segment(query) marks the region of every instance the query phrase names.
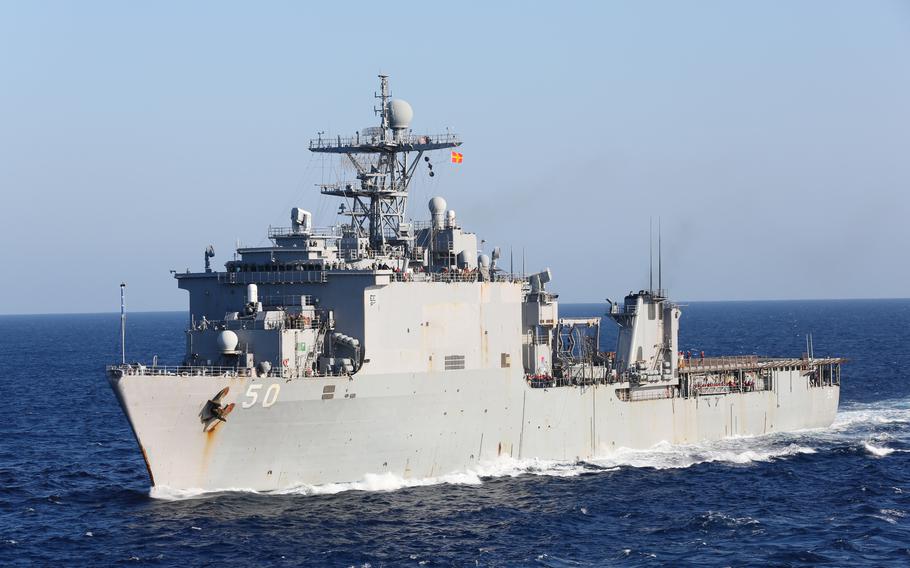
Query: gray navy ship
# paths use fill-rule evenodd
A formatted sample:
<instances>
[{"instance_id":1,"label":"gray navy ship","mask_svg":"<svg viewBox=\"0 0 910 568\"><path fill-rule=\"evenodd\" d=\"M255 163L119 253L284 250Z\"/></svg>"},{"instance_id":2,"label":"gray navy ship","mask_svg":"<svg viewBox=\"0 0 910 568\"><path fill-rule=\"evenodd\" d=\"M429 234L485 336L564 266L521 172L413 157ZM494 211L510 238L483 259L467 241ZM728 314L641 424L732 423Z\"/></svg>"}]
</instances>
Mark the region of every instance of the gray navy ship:
<instances>
[{"instance_id":1,"label":"gray navy ship","mask_svg":"<svg viewBox=\"0 0 910 568\"><path fill-rule=\"evenodd\" d=\"M240 247L222 271L211 268L212 248L205 249L204 270L174 274L179 287L190 292L184 363L175 367L125 362L107 367L107 376L138 441L153 486L205 490L239 488L265 491L363 479L366 475L390 473L405 478L425 478L477 468L500 457L568 461L595 459L621 448L648 448L661 442L683 444L831 425L838 407L842 359L814 357L811 352L793 358L737 357L686 357L677 346L681 310L658 285L610 304L606 316L620 327L615 352L600 350L601 315L584 318L560 317L557 296L549 288L551 271L517 275L502 269L499 250L482 251L483 241L467 229L442 197L432 197L422 221L407 217L408 189L418 167L432 172L431 152L453 152L462 142L455 134L421 135L411 131L412 109L406 101L391 98L387 76L382 76L376 111L381 123L349 137L320 137L310 141L309 151L335 155L349 164L352 180L320 186L321 194L341 199L346 222L330 228L315 228L310 211L292 208L289 228L269 228L270 246Z\"/></svg>"}]
</instances>

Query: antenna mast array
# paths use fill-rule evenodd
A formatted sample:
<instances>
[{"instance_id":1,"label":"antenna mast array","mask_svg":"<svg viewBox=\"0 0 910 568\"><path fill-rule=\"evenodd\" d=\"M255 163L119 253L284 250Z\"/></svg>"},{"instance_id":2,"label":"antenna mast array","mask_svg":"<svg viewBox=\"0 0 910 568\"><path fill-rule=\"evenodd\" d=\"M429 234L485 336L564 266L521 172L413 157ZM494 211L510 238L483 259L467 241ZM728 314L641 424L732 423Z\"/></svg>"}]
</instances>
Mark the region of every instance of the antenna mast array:
<instances>
[{"instance_id":1,"label":"antenna mast array","mask_svg":"<svg viewBox=\"0 0 910 568\"><path fill-rule=\"evenodd\" d=\"M337 136L333 139L320 137L310 141L309 150L315 152L346 155L357 172L357 181L318 185L323 194L349 199L350 207L343 213L351 217L350 229L359 237L367 237L373 250L382 251L388 246L409 247L413 239L411 227L405 223L408 186L424 152L461 146L461 142L457 135L448 133L440 135L413 135L410 128L413 111L406 101L391 98L387 75L379 75L381 86L380 92L374 95L381 105L373 110L380 118L380 126L367 128L348 138ZM417 158L409 159L415 151Z\"/></svg>"}]
</instances>

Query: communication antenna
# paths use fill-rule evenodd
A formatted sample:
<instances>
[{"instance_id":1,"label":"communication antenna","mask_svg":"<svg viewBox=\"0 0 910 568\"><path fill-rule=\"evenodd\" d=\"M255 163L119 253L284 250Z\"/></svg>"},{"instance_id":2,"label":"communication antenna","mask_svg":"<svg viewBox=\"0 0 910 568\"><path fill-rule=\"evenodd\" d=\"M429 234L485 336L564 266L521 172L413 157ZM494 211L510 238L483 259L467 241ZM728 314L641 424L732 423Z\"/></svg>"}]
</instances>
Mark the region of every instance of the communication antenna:
<instances>
[{"instance_id":1,"label":"communication antenna","mask_svg":"<svg viewBox=\"0 0 910 568\"><path fill-rule=\"evenodd\" d=\"M125 311L125 292L126 284L121 281L120 288L121 309L120 322L121 364L125 366L125 318L126 320Z\"/></svg>"},{"instance_id":2,"label":"communication antenna","mask_svg":"<svg viewBox=\"0 0 910 568\"><path fill-rule=\"evenodd\" d=\"M661 241L661 219L659 216L658 221L658 294L662 289L662 264Z\"/></svg>"},{"instance_id":3,"label":"communication antenna","mask_svg":"<svg viewBox=\"0 0 910 568\"><path fill-rule=\"evenodd\" d=\"M649 217L649 291L653 296L653 217Z\"/></svg>"},{"instance_id":4,"label":"communication antenna","mask_svg":"<svg viewBox=\"0 0 910 568\"><path fill-rule=\"evenodd\" d=\"M808 360L814 359L814 342L813 337L811 332L807 332L805 337L806 339L806 356Z\"/></svg>"},{"instance_id":5,"label":"communication antenna","mask_svg":"<svg viewBox=\"0 0 910 568\"><path fill-rule=\"evenodd\" d=\"M413 117L413 109L406 101L391 98L388 75L380 74L380 91L374 94L376 101L374 112L380 117L379 126L363 130L353 138L334 137L326 138L321 130L309 145L309 150L318 153L339 155L347 158L356 171L356 181L319 184L321 194L346 199L349 207L345 214L351 217L351 223L347 227L359 237L368 238L373 250L384 250L386 246L413 248L413 235L405 222L409 185L425 153L460 146L462 141L454 134L426 135L412 135L410 124ZM431 176L435 175L430 160L423 160Z\"/></svg>"}]
</instances>

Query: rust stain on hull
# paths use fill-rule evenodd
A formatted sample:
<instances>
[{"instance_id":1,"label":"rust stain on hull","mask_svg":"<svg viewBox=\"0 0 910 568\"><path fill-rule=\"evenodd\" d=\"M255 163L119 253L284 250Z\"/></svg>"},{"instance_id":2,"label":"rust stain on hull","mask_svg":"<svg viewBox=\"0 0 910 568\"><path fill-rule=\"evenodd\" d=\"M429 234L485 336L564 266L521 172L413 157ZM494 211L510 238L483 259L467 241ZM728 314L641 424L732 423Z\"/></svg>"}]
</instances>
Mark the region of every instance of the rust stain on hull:
<instances>
[{"instance_id":1,"label":"rust stain on hull","mask_svg":"<svg viewBox=\"0 0 910 568\"><path fill-rule=\"evenodd\" d=\"M200 474L205 474L212 456L213 447L217 440L218 426L217 424L215 427L210 430L204 432L205 437L200 468Z\"/></svg>"},{"instance_id":2,"label":"rust stain on hull","mask_svg":"<svg viewBox=\"0 0 910 568\"><path fill-rule=\"evenodd\" d=\"M145 463L150 480L152 486L156 485L155 484L154 476L150 465L150 461L148 457L147 453L143 445L140 442L139 445L143 458L144 462Z\"/></svg>"}]
</instances>

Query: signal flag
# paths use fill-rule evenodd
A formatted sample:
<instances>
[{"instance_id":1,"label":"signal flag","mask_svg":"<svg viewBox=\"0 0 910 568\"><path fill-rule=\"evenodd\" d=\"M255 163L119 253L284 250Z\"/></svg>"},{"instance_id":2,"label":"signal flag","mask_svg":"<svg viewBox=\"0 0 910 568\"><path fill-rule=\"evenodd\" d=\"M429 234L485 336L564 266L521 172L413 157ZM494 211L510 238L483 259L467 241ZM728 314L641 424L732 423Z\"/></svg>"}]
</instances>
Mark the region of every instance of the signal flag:
<instances>
[{"instance_id":1,"label":"signal flag","mask_svg":"<svg viewBox=\"0 0 910 568\"><path fill-rule=\"evenodd\" d=\"M451 162L457 164L458 164L462 163L463 159L463 154L458 152L452 151L451 154Z\"/></svg>"}]
</instances>

